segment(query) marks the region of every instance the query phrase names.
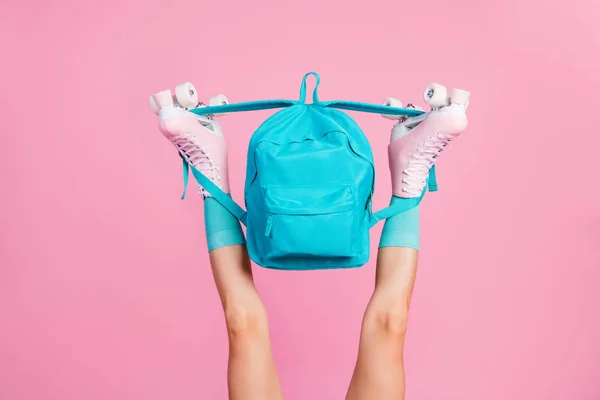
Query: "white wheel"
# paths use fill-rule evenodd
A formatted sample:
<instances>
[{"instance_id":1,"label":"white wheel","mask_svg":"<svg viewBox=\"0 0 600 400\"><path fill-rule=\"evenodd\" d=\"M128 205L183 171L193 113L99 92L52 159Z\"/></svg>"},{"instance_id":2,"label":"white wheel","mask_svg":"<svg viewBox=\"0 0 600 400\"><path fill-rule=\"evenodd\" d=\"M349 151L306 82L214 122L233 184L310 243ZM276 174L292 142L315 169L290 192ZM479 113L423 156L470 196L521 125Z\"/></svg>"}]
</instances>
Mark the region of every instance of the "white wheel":
<instances>
[{"instance_id":1,"label":"white wheel","mask_svg":"<svg viewBox=\"0 0 600 400\"><path fill-rule=\"evenodd\" d=\"M198 95L194 85L189 82L187 82L177 86L175 90L175 96L180 106L187 109L195 108L198 104Z\"/></svg>"},{"instance_id":2,"label":"white wheel","mask_svg":"<svg viewBox=\"0 0 600 400\"><path fill-rule=\"evenodd\" d=\"M150 96L149 100L150 106L153 112L157 115L158 115L160 109L159 108L154 98L154 96Z\"/></svg>"},{"instance_id":3,"label":"white wheel","mask_svg":"<svg viewBox=\"0 0 600 400\"><path fill-rule=\"evenodd\" d=\"M386 98L382 104L382 105L387 106L389 106L397 108L402 108L403 106L402 102L401 101L397 99L392 97L387 97L389 98ZM390 115L382 114L383 118L394 120L398 120L402 118L402 116L398 115Z\"/></svg>"},{"instance_id":4,"label":"white wheel","mask_svg":"<svg viewBox=\"0 0 600 400\"><path fill-rule=\"evenodd\" d=\"M456 104L463 105L466 109L468 106L469 102L470 92L466 91L467 90L457 89L456 88L451 90L450 97L450 103L452 104Z\"/></svg>"},{"instance_id":5,"label":"white wheel","mask_svg":"<svg viewBox=\"0 0 600 400\"><path fill-rule=\"evenodd\" d=\"M433 108L439 108L448 105L448 101L447 90L444 86L436 83L430 83L425 89L423 97L425 102Z\"/></svg>"},{"instance_id":6,"label":"white wheel","mask_svg":"<svg viewBox=\"0 0 600 400\"><path fill-rule=\"evenodd\" d=\"M222 94L217 94L219 95L214 96L209 99L209 106L217 106L229 104L227 97ZM223 113L219 113L217 114L213 114L214 117L225 115Z\"/></svg>"}]
</instances>

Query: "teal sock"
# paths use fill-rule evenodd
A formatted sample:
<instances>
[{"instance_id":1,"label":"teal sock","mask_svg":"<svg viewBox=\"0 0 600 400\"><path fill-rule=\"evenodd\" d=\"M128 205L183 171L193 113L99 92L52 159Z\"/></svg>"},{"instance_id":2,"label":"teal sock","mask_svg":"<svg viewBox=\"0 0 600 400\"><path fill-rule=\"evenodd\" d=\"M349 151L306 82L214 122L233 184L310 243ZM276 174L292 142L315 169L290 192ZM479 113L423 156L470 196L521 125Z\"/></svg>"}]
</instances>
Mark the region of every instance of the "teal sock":
<instances>
[{"instance_id":1,"label":"teal sock","mask_svg":"<svg viewBox=\"0 0 600 400\"><path fill-rule=\"evenodd\" d=\"M215 199L211 197L207 197L204 201L204 205L205 227L207 243L209 252L215 249L222 247L240 244L245 244L245 237L238 219L233 215Z\"/></svg>"},{"instance_id":2,"label":"teal sock","mask_svg":"<svg viewBox=\"0 0 600 400\"><path fill-rule=\"evenodd\" d=\"M383 228L381 237L379 247L408 247L418 250L419 246L420 227L419 208L418 206L387 219ZM400 197L392 196L390 204L402 201Z\"/></svg>"}]
</instances>

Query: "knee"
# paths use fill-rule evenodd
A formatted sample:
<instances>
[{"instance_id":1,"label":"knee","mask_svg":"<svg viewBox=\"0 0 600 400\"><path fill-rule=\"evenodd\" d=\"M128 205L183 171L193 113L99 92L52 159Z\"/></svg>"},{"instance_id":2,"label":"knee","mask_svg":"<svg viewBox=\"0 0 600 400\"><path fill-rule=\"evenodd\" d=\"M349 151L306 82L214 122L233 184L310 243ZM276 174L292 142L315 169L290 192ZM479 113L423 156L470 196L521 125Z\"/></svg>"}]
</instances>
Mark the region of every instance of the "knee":
<instances>
[{"instance_id":1,"label":"knee","mask_svg":"<svg viewBox=\"0 0 600 400\"><path fill-rule=\"evenodd\" d=\"M268 324L266 311L262 305L253 306L241 304L234 304L225 307L225 318L228 331L231 337L236 337L252 335L263 332L268 333Z\"/></svg>"},{"instance_id":2,"label":"knee","mask_svg":"<svg viewBox=\"0 0 600 400\"><path fill-rule=\"evenodd\" d=\"M400 339L404 337L407 331L408 315L408 307L394 306L396 307L381 308L372 310L365 318L363 329L369 332L373 332L379 335L383 335L392 339Z\"/></svg>"}]
</instances>

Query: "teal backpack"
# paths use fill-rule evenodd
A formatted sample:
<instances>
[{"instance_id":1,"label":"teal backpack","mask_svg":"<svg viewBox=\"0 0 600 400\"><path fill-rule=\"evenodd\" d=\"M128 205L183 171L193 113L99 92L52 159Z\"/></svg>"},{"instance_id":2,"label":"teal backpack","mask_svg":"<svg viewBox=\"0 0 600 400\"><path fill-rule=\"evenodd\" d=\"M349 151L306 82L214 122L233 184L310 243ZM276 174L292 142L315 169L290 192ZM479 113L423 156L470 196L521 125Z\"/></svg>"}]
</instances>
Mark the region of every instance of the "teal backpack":
<instances>
[{"instance_id":1,"label":"teal backpack","mask_svg":"<svg viewBox=\"0 0 600 400\"><path fill-rule=\"evenodd\" d=\"M192 166L192 174L205 189L247 227L247 245L250 258L261 267L288 270L307 270L360 267L368 261L370 252L369 229L377 222L417 206L423 197L407 199L374 213L371 206L374 192L375 174L372 150L366 136L351 117L338 109L393 115L416 116L422 111L348 101L320 101L317 92L320 81L318 73L306 73L302 81L299 101L285 100L258 101L197 108L190 111L198 115L282 108L263 123L252 136L248 151L245 191L246 212L199 171ZM310 75L317 77L311 105L306 103L306 79ZM429 179L429 189L435 191L435 170L431 169ZM187 183L188 166L184 159L184 178Z\"/></svg>"}]
</instances>

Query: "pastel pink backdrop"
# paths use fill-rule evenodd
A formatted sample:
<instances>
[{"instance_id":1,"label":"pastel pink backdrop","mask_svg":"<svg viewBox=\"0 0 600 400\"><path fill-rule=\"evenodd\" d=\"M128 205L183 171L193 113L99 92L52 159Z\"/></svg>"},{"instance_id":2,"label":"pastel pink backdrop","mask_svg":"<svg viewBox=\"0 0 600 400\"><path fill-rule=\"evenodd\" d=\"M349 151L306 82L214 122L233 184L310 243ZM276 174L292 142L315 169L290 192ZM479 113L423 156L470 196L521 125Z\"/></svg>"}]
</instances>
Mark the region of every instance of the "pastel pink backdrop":
<instances>
[{"instance_id":1,"label":"pastel pink backdrop","mask_svg":"<svg viewBox=\"0 0 600 400\"><path fill-rule=\"evenodd\" d=\"M472 91L469 130L439 161L440 193L428 195L422 207L422 249L406 347L407 399L478 400L522 399L589 400L600 398L600 222L598 178L600 63L600 7L596 1L428 1L424 2L260 1L104 1L6 2L0 5L2 54L2 138L0 162L0 399L8 400L226 399L226 345L224 321L210 272L203 229L202 202L196 195L180 202L180 162L173 148L160 136L147 96L190 79L204 98L223 92L232 101L296 97L302 74L313 69L322 75L321 97L378 102L391 95L423 105L421 91L430 80ZM293 273L255 269L256 283L269 311L274 354L287 399L342 400L355 362L361 317L374 283L374 262L358 270ZM220 119L231 144L231 180L235 198L241 201L247 144L252 131L270 112L231 115ZM371 141L377 162L376 206L384 206L390 195L386 148L391 122L374 115L355 115ZM372 232L374 252L382 226Z\"/></svg>"}]
</instances>

